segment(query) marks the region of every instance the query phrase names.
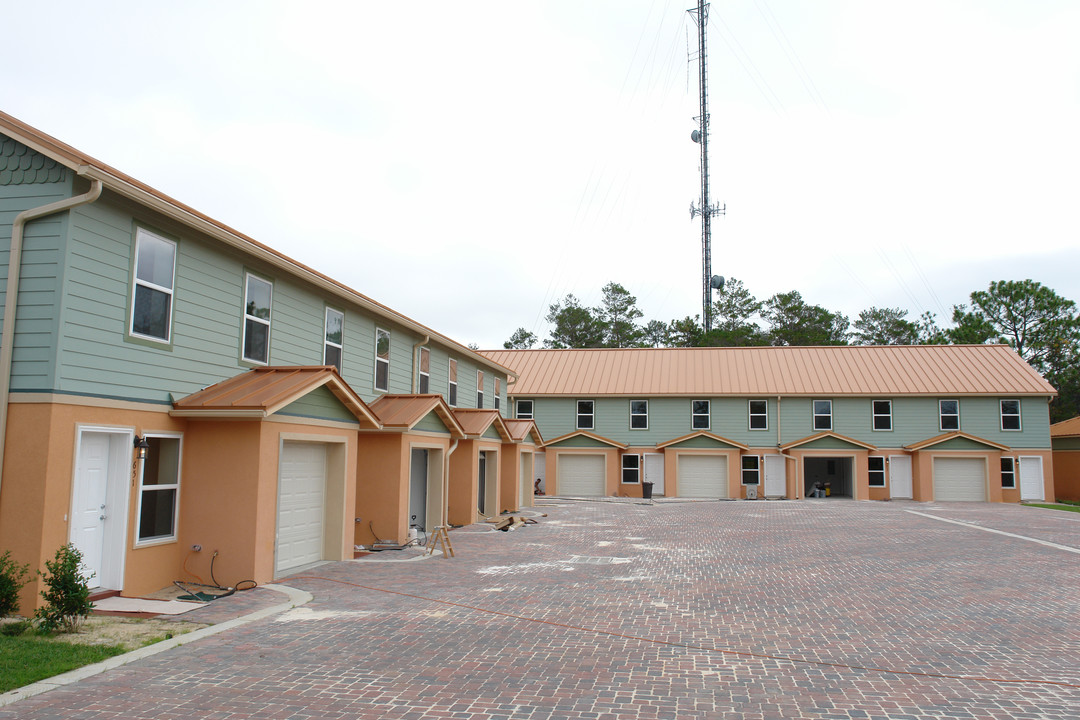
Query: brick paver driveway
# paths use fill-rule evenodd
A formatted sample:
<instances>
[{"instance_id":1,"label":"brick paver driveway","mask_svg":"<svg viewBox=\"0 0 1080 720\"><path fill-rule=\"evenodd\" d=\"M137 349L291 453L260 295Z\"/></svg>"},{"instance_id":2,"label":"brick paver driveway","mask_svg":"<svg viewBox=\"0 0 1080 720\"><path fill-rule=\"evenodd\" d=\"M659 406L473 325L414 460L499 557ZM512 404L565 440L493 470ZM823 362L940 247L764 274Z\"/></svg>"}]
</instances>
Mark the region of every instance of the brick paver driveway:
<instances>
[{"instance_id":1,"label":"brick paver driveway","mask_svg":"<svg viewBox=\"0 0 1080 720\"><path fill-rule=\"evenodd\" d=\"M451 533L459 557L404 563L359 562L325 565L288 582L315 595L308 606L202 640L1 709L0 718L591 718L1080 718L1080 553L1015 537L1024 535L1080 550L1080 515L1003 505L842 502L836 501L667 503L579 502L547 498L539 523L505 534L474 526Z\"/></svg>"}]
</instances>

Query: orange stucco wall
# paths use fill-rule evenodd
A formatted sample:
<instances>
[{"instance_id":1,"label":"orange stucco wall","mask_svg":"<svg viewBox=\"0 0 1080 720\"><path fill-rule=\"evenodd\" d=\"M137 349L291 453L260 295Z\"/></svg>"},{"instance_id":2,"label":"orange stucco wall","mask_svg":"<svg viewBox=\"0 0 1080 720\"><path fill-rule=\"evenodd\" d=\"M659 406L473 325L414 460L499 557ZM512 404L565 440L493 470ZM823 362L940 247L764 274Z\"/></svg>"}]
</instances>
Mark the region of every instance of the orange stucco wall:
<instances>
[{"instance_id":1,"label":"orange stucco wall","mask_svg":"<svg viewBox=\"0 0 1080 720\"><path fill-rule=\"evenodd\" d=\"M534 448L533 444L515 443L503 443L500 453L501 464L499 488L499 508L501 512L515 512L524 507L532 507L532 482L528 482L528 487L523 487L522 468L523 458L525 465L525 478L529 478L532 474L532 460Z\"/></svg>"},{"instance_id":2,"label":"orange stucco wall","mask_svg":"<svg viewBox=\"0 0 1080 720\"><path fill-rule=\"evenodd\" d=\"M503 470L502 449L505 445L497 441L484 439L469 439L460 441L457 448L450 458L449 490L447 511L450 524L459 526L471 524L482 519L478 511L479 503L479 452L488 452L486 506L489 517L498 515L502 504L500 480Z\"/></svg>"},{"instance_id":3,"label":"orange stucco wall","mask_svg":"<svg viewBox=\"0 0 1080 720\"><path fill-rule=\"evenodd\" d=\"M1047 495L1048 499L1080 501L1080 450L1058 450L1053 452L1053 470L1052 474L1053 480L1053 492Z\"/></svg>"}]
</instances>

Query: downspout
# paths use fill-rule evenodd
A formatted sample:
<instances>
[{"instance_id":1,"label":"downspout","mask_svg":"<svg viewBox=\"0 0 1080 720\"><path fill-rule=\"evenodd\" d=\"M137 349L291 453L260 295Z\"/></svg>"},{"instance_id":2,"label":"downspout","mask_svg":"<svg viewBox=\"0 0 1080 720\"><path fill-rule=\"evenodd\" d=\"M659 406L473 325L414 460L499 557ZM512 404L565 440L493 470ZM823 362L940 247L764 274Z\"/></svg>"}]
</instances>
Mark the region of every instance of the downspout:
<instances>
[{"instance_id":1,"label":"downspout","mask_svg":"<svg viewBox=\"0 0 1080 720\"><path fill-rule=\"evenodd\" d=\"M8 266L8 274L3 319L3 329L0 335L0 482L2 482L3 462L6 453L5 442L12 369L13 345L15 332L24 227L28 222L78 206L96 201L101 196L102 186L101 180L93 179L89 190L84 194L23 211L16 216L12 227Z\"/></svg>"},{"instance_id":2,"label":"downspout","mask_svg":"<svg viewBox=\"0 0 1080 720\"><path fill-rule=\"evenodd\" d=\"M412 391L415 395L418 391L419 359L418 349L430 342L430 335L425 335L422 341L413 345L412 351L413 355Z\"/></svg>"},{"instance_id":3,"label":"downspout","mask_svg":"<svg viewBox=\"0 0 1080 720\"><path fill-rule=\"evenodd\" d=\"M507 381L507 401L506 416L511 418L516 419L516 413L515 396L511 395L510 389L519 379L519 375L512 372L508 374Z\"/></svg>"},{"instance_id":4,"label":"downspout","mask_svg":"<svg viewBox=\"0 0 1080 720\"><path fill-rule=\"evenodd\" d=\"M458 447L459 439L454 439L445 454L444 464L443 485L443 498L441 512L441 524L449 529L448 511L449 497L449 479L450 457Z\"/></svg>"}]
</instances>

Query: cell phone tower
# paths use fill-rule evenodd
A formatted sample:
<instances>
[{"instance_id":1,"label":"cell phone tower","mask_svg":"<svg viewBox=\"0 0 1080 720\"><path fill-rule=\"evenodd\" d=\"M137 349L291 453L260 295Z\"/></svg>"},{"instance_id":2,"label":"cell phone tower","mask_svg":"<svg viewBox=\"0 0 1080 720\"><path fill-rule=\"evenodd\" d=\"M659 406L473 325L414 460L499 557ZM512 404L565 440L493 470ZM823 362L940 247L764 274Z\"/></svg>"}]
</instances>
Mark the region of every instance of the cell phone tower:
<instances>
[{"instance_id":1,"label":"cell phone tower","mask_svg":"<svg viewBox=\"0 0 1080 720\"><path fill-rule=\"evenodd\" d=\"M700 127L691 133L691 139L700 145L700 169L701 185L700 208L691 203L690 210L692 219L700 215L702 219L703 290L703 326L706 333L712 329L712 289L723 290L724 278L720 276L713 276L711 266L711 218L726 214L726 204L722 206L716 203L710 204L709 188L708 140L709 116L708 112L706 34L709 6L704 0L698 0L697 7L686 10L696 23L698 30L699 89L700 113L696 119Z\"/></svg>"}]
</instances>

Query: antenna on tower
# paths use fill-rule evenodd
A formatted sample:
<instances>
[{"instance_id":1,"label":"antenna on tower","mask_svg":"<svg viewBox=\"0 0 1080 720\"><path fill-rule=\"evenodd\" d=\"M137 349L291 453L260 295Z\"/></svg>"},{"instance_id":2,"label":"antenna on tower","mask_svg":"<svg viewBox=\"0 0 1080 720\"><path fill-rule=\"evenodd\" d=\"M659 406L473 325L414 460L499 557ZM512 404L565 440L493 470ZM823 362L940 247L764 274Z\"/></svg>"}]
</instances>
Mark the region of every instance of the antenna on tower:
<instances>
[{"instance_id":1,"label":"antenna on tower","mask_svg":"<svg viewBox=\"0 0 1080 720\"><path fill-rule=\"evenodd\" d=\"M691 140L700 145L701 157L700 169L701 177L701 186L700 209L691 203L690 211L692 219L700 215L702 219L703 293L703 326L706 333L712 329L711 291L715 287L721 291L723 286L723 278L716 284L711 268L711 218L726 213L726 205L710 204L709 199L708 138L709 117L707 103L707 73L706 32L709 4L702 0L698 0L697 7L687 11L694 19L698 28L698 44L700 115L696 118L700 127L691 133Z\"/></svg>"}]
</instances>

